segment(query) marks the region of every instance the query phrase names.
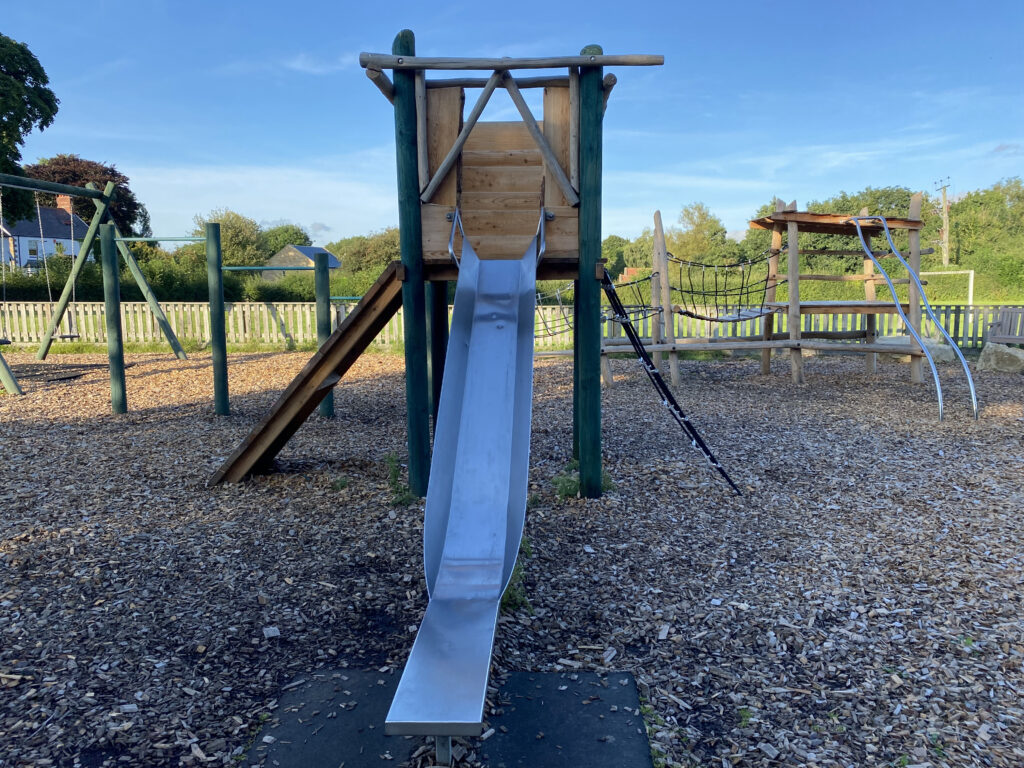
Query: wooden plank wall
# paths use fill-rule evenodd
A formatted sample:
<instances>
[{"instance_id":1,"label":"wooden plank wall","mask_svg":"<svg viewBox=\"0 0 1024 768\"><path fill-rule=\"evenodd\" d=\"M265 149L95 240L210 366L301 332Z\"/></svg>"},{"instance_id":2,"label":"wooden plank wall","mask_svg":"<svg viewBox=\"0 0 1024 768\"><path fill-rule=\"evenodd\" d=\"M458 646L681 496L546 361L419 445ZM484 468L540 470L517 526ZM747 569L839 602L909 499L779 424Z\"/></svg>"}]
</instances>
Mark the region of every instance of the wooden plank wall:
<instances>
[{"instance_id":1,"label":"wooden plank wall","mask_svg":"<svg viewBox=\"0 0 1024 768\"><path fill-rule=\"evenodd\" d=\"M227 304L226 329L228 342L234 344L265 344L283 347L316 343L315 304L310 302L255 303L239 302ZM979 348L1002 309L1023 309L1024 305L935 305L934 309L942 324L963 349ZM0 333L16 344L38 344L45 334L52 312L52 305L45 302L10 302L0 306ZM678 339L761 337L764 317L736 323L714 323L674 314L675 332ZM201 302L163 302L162 306L173 329L181 340L206 344L209 338L209 305ZM563 307L548 305L538 306L535 329L537 350L571 348L571 304ZM121 303L124 342L164 344L164 339L145 302ZM76 302L72 308L79 342L105 344L105 323L102 302ZM856 314L802 315L802 333L864 331L867 316ZM374 347L385 347L401 344L404 335L400 310L375 340ZM879 336L896 335L904 331L898 314L876 315ZM625 341L625 337L617 323L604 323L604 339ZM652 318L644 318L635 322L641 336L650 340L652 333ZM335 304L334 328L356 304ZM774 333L787 334L786 316L776 315ZM937 336L938 332L926 318L922 329L927 336ZM66 320L62 325L62 332L68 329Z\"/></svg>"}]
</instances>

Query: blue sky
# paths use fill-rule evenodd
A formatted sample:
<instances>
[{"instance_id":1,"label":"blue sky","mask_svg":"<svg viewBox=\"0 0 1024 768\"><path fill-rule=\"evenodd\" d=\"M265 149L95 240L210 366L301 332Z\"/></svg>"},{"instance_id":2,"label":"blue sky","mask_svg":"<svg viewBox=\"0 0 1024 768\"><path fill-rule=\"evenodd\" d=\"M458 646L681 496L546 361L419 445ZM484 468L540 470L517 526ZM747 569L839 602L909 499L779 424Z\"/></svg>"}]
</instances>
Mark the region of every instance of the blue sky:
<instances>
[{"instance_id":1,"label":"blue sky","mask_svg":"<svg viewBox=\"0 0 1024 768\"><path fill-rule=\"evenodd\" d=\"M119 166L151 213L155 234L174 235L192 229L192 216L226 206L266 224L299 223L320 243L397 224L392 110L356 63L359 51L388 52L399 28L413 28L420 56L575 55L587 43L601 43L606 53L659 53L667 59L663 67L613 69L619 79L605 117L604 234L637 235L659 208L670 223L685 204L702 201L733 230L742 230L757 207L775 196L804 202L870 186L900 185L933 192L936 180L949 175L954 195L990 185L1004 177L1024 175L1024 3L1014 0L965 4L949 2L774 3L732 2L583 3L395 2L379 5L351 0L235 3L157 0L74 2L50 0L46 3L6 3L0 19L1 32L29 45L47 71L62 105L53 126L25 141L25 162L65 151ZM506 95L497 92L484 119L513 119L515 112Z\"/></svg>"}]
</instances>

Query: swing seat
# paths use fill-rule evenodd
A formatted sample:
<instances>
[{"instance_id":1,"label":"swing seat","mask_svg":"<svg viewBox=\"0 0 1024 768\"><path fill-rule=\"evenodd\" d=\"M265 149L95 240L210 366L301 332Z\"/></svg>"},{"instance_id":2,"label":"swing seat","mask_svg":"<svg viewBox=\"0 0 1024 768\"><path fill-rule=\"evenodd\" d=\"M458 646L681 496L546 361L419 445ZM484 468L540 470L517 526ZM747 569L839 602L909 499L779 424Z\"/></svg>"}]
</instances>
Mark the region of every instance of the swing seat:
<instances>
[{"instance_id":1,"label":"swing seat","mask_svg":"<svg viewBox=\"0 0 1024 768\"><path fill-rule=\"evenodd\" d=\"M73 333L67 334L61 334L57 336L58 339L63 340L72 340L79 339L81 335Z\"/></svg>"},{"instance_id":2,"label":"swing seat","mask_svg":"<svg viewBox=\"0 0 1024 768\"><path fill-rule=\"evenodd\" d=\"M10 345L12 343L9 339L5 338L0 338L0 346Z\"/></svg>"}]
</instances>

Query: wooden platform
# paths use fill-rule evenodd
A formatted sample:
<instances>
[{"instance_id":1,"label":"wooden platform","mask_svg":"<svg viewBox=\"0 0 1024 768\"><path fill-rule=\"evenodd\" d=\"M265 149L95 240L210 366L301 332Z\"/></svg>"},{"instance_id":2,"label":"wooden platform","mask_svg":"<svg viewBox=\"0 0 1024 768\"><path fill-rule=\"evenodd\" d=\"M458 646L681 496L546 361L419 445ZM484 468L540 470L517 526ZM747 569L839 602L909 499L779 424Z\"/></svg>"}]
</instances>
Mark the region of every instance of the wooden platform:
<instances>
[{"instance_id":1,"label":"wooden platform","mask_svg":"<svg viewBox=\"0 0 1024 768\"><path fill-rule=\"evenodd\" d=\"M751 229L771 230L777 226L795 222L801 232L833 234L852 236L857 234L856 226L849 222L850 216L842 214L818 213L803 211L781 211L749 222ZM921 220L885 217L890 230L920 230L924 224ZM884 231L881 225L862 222L861 228L866 237L881 235Z\"/></svg>"},{"instance_id":2,"label":"wooden platform","mask_svg":"<svg viewBox=\"0 0 1024 768\"><path fill-rule=\"evenodd\" d=\"M392 263L367 292L357 306L342 322L289 385L270 410L207 482L211 486L224 482L239 482L252 472L266 469L287 442L383 328L401 305L400 264Z\"/></svg>"},{"instance_id":3,"label":"wooden platform","mask_svg":"<svg viewBox=\"0 0 1024 768\"><path fill-rule=\"evenodd\" d=\"M863 315L886 314L898 314L898 310L892 301L865 301L849 300L847 301L808 301L800 303L800 314L858 314ZM764 307L777 311L786 311L790 305L786 302L767 302ZM904 313L909 313L910 308L908 303L900 303Z\"/></svg>"}]
</instances>

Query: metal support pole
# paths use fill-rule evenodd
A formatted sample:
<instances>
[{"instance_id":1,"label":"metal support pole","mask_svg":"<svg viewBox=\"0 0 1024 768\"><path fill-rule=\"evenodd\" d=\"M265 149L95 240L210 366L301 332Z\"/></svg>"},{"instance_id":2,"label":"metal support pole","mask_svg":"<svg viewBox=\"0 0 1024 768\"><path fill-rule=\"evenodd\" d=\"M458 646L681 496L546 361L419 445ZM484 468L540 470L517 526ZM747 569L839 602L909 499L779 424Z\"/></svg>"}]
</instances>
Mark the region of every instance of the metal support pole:
<instances>
[{"instance_id":1,"label":"metal support pole","mask_svg":"<svg viewBox=\"0 0 1024 768\"><path fill-rule=\"evenodd\" d=\"M409 488L415 494L422 497L426 494L430 470L429 393L426 333L426 306L422 252L422 226L420 206L414 74L414 70L394 70L394 95L401 260L405 271L402 293L404 326ZM394 38L393 53L398 56L414 56L416 39L410 30L403 30Z\"/></svg>"},{"instance_id":2,"label":"metal support pole","mask_svg":"<svg viewBox=\"0 0 1024 768\"><path fill-rule=\"evenodd\" d=\"M50 351L56 331L71 300L74 286L88 256L97 235L101 223L113 198L116 184L108 181L102 193L104 196L102 200L95 200L96 206L96 211L72 265L69 275L55 309L47 331L37 352L37 359L44 360Z\"/></svg>"},{"instance_id":3,"label":"metal support pole","mask_svg":"<svg viewBox=\"0 0 1024 768\"><path fill-rule=\"evenodd\" d=\"M102 224L100 228L101 259L104 295L105 317L109 365L112 410L114 414L123 414L127 412L127 405L123 342L120 312L120 294L119 271L114 238L114 227L110 224Z\"/></svg>"},{"instance_id":4,"label":"metal support pole","mask_svg":"<svg viewBox=\"0 0 1024 768\"><path fill-rule=\"evenodd\" d=\"M580 496L588 498L599 498L602 491L601 436L602 423L600 369L601 323L600 286L596 278L596 269L601 253L603 68L599 66L583 66L580 77L580 139L579 274L575 299L577 362L576 385L578 392L574 417L578 434ZM600 46L592 45L584 48L580 55L602 55Z\"/></svg>"},{"instance_id":5,"label":"metal support pole","mask_svg":"<svg viewBox=\"0 0 1024 768\"><path fill-rule=\"evenodd\" d=\"M329 261L329 255L325 252L318 252L314 258L314 281L315 293L317 338L318 344L321 348L331 334L331 317ZM334 405L333 390L329 390L319 406L319 414L325 418L333 418L335 414Z\"/></svg>"},{"instance_id":6,"label":"metal support pole","mask_svg":"<svg viewBox=\"0 0 1024 768\"><path fill-rule=\"evenodd\" d=\"M205 225L209 301L210 305L210 322L215 414L226 416L230 414L225 320L225 306L223 285L220 223L212 222Z\"/></svg>"},{"instance_id":7,"label":"metal support pole","mask_svg":"<svg viewBox=\"0 0 1024 768\"><path fill-rule=\"evenodd\" d=\"M427 327L429 348L428 369L430 384L430 411L436 427L436 422L449 335L448 319L448 282L432 282L427 284L428 323Z\"/></svg>"}]
</instances>

